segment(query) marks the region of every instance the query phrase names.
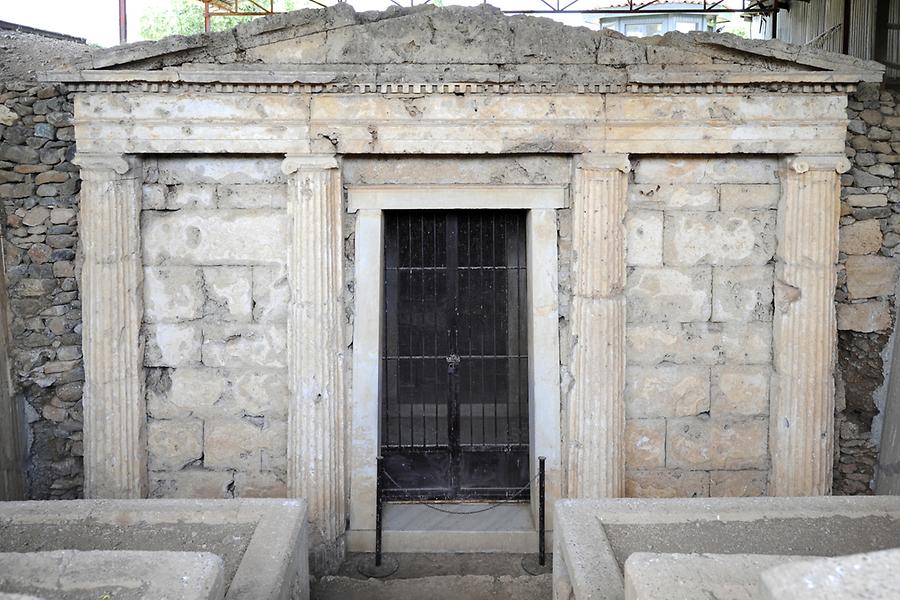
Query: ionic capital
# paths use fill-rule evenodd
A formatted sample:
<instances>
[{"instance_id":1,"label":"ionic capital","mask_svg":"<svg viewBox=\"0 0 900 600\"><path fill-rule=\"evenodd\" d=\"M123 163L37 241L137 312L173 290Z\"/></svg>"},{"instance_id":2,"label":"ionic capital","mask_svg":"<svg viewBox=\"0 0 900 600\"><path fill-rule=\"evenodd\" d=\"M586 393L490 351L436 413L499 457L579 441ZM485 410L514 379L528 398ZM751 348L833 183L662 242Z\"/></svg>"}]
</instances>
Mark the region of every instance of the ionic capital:
<instances>
[{"instance_id":1,"label":"ionic capital","mask_svg":"<svg viewBox=\"0 0 900 600\"><path fill-rule=\"evenodd\" d=\"M798 174L802 174L811 171L834 171L840 174L849 170L851 166L850 162L844 154L834 154L832 155L798 155L789 157L786 162L788 168Z\"/></svg>"},{"instance_id":2,"label":"ionic capital","mask_svg":"<svg viewBox=\"0 0 900 600\"><path fill-rule=\"evenodd\" d=\"M627 154L587 153L586 153L580 155L577 162L577 167L582 170L589 171L619 171L623 173L628 173L631 167L629 158Z\"/></svg>"},{"instance_id":3,"label":"ionic capital","mask_svg":"<svg viewBox=\"0 0 900 600\"><path fill-rule=\"evenodd\" d=\"M336 156L331 154L293 154L286 156L281 165L281 169L284 174L290 175L300 171L317 170L327 170L339 168Z\"/></svg>"},{"instance_id":4,"label":"ionic capital","mask_svg":"<svg viewBox=\"0 0 900 600\"><path fill-rule=\"evenodd\" d=\"M141 161L137 155L117 153L94 153L78 152L72 162L81 168L81 176L82 180L95 181L132 179L139 176L138 169Z\"/></svg>"}]
</instances>

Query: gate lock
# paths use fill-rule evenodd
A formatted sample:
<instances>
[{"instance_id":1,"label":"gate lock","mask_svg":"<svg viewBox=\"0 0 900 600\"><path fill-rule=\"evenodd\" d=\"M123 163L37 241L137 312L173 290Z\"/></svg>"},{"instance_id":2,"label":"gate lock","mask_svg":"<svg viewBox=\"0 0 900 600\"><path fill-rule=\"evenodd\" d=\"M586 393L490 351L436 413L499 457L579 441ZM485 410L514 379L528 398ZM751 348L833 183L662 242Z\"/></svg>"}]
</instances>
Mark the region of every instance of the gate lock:
<instances>
[{"instance_id":1,"label":"gate lock","mask_svg":"<svg viewBox=\"0 0 900 600\"><path fill-rule=\"evenodd\" d=\"M448 365L448 373L452 375L456 373L461 360L458 354L452 354L446 358Z\"/></svg>"}]
</instances>

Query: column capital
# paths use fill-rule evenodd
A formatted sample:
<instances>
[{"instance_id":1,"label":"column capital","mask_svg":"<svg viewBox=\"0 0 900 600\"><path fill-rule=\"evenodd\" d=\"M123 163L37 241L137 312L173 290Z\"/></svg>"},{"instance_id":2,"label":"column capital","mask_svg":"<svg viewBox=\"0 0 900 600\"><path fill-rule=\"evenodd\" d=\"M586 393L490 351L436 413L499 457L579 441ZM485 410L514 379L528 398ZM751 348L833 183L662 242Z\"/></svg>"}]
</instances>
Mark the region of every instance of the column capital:
<instances>
[{"instance_id":1,"label":"column capital","mask_svg":"<svg viewBox=\"0 0 900 600\"><path fill-rule=\"evenodd\" d=\"M628 154L598 153L584 153L579 156L577 160L577 168L584 170L617 170L627 174L631 169L630 161Z\"/></svg>"},{"instance_id":2,"label":"column capital","mask_svg":"<svg viewBox=\"0 0 900 600\"><path fill-rule=\"evenodd\" d=\"M78 152L72 162L81 168L82 179L98 180L105 179L129 179L137 175L136 168L140 163L139 159L136 155L119 153L100 153Z\"/></svg>"},{"instance_id":3,"label":"column capital","mask_svg":"<svg viewBox=\"0 0 900 600\"><path fill-rule=\"evenodd\" d=\"M811 170L818 171L834 171L840 174L849 170L851 166L850 162L844 154L831 154L829 155L796 155L788 157L786 160L787 168L799 174L805 173Z\"/></svg>"},{"instance_id":4,"label":"column capital","mask_svg":"<svg viewBox=\"0 0 900 600\"><path fill-rule=\"evenodd\" d=\"M281 169L284 174L290 175L303 170L326 170L339 168L336 156L332 154L288 154L282 162Z\"/></svg>"}]
</instances>

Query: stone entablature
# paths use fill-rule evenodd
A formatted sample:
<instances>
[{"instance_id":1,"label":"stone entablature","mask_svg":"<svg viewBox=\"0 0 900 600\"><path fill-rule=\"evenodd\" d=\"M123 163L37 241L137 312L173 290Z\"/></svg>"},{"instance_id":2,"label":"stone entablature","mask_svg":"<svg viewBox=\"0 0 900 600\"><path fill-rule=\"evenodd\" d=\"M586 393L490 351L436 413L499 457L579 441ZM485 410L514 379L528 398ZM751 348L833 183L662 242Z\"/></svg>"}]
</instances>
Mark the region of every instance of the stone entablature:
<instances>
[{"instance_id":1,"label":"stone entablature","mask_svg":"<svg viewBox=\"0 0 900 600\"><path fill-rule=\"evenodd\" d=\"M712 282L715 266L764 266L753 284L767 300L753 319L747 352L759 351L753 360L724 362L774 368L772 403L721 436L696 413L695 428L710 438L706 453L745 433L753 439L750 454L734 463L666 455L663 466L689 471L752 470L756 479L766 473L770 494L823 494L832 464L829 422L833 409L834 279L839 173L845 166L846 86L877 75L869 63L853 63L756 44L729 47L730 38L695 36L689 46L722 53L715 62L742 68L704 66L676 83L651 76L667 71L657 64L639 64L647 83L628 79L621 89L570 94L548 84L523 94L493 93L479 82L437 86L430 95L388 85L335 93L274 92L268 87L284 70L233 65L216 71L214 90L155 89L144 71L84 71L77 74L76 131L81 164L91 166L83 193L85 238L102 239L113 248L86 243L84 281L86 378L86 439L86 494L134 497L146 494L143 427L138 416L145 414L139 339L134 334L151 313L141 300L141 261L163 267L158 247L141 247L135 224L144 197L133 166L163 154L172 162L183 156L199 163L213 155L265 155L282 165L285 206L270 215L286 241L274 261L285 264L290 298L285 298L287 405L285 488L290 495L308 497L319 566L325 569L340 550L348 498L355 493L348 481L351 390L346 372L350 334L343 329L348 308L342 279L348 270L344 235L353 235L352 219L344 214L343 157L402 161L429 156L452 162L465 157L562 157L569 162L568 207L556 209L560 254L572 257L572 269L559 279L566 326L559 349L562 395L560 418L561 495L581 497L618 496L626 492L628 365L641 363L628 357L630 330L641 317L690 333L690 328L733 330L725 306L653 316L650 305L641 306L642 272L628 261L648 250L629 227L640 214L629 205L629 190L655 179L629 182L629 169L641 163L647 175L658 156L663 169L714 169L717 204L726 185L742 185L741 171L766 162L774 179L747 197L769 201L750 221L733 218L742 208L734 205L710 217L662 212L672 237L662 240L668 271L651 274L663 283L682 276ZM703 221L721 243L732 220L762 239L745 264L732 263L727 242L714 250L691 248L691 240L678 238L679 218ZM223 253L242 238L227 227L205 240L203 226L182 222L175 226L197 232L192 253ZM651 53L648 46L602 34L596 41L621 46L620 52ZM712 354L744 340L719 334L700 338ZM722 485L720 489L759 493L760 485ZM236 78L258 91L227 92ZM373 229L377 220L367 213L356 226ZM147 92L117 93L134 85L152 87ZM770 301L765 292L774 285L778 294ZM672 419L665 432L678 436ZM702 189L690 199L703 201ZM683 270L699 264L698 274ZM164 219L183 219L176 211Z\"/></svg>"}]
</instances>

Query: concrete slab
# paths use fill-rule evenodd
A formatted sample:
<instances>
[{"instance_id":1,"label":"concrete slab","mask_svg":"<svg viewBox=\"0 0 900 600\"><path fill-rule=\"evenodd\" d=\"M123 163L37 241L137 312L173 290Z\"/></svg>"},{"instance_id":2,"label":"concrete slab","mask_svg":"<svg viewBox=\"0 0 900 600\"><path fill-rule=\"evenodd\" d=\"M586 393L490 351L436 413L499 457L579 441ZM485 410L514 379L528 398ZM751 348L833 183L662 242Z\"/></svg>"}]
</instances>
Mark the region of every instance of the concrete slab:
<instances>
[{"instance_id":1,"label":"concrete slab","mask_svg":"<svg viewBox=\"0 0 900 600\"><path fill-rule=\"evenodd\" d=\"M888 550L840 557L792 563L775 567L762 573L759 599L768 600L892 600L900 597L900 578L896 575L900 569L900 550Z\"/></svg>"},{"instance_id":2,"label":"concrete slab","mask_svg":"<svg viewBox=\"0 0 900 600\"><path fill-rule=\"evenodd\" d=\"M582 598L625 599L623 568L628 557L637 552L833 556L900 547L900 497L874 497L779 497L757 498L572 500L558 501L554 507L556 518L554 553L554 599Z\"/></svg>"},{"instance_id":3,"label":"concrete slab","mask_svg":"<svg viewBox=\"0 0 900 600\"><path fill-rule=\"evenodd\" d=\"M712 598L719 600L759 600L759 575L766 570L789 562L806 560L810 557L748 554L663 554L642 552L633 554L624 562L625 600L708 600Z\"/></svg>"},{"instance_id":4,"label":"concrete slab","mask_svg":"<svg viewBox=\"0 0 900 600\"><path fill-rule=\"evenodd\" d=\"M180 600L220 600L225 596L224 563L219 556L209 553L175 552L64 551L21 553L0 553L0 592L40 596L47 600L94 600L111 596L119 600L147 600L163 598L176 598Z\"/></svg>"},{"instance_id":5,"label":"concrete slab","mask_svg":"<svg viewBox=\"0 0 900 600\"><path fill-rule=\"evenodd\" d=\"M0 502L0 552L28 553L59 550L110 550L211 552L221 556L224 564L225 599L302 600L308 598L309 569L306 520L307 506L304 500L262 499L234 500L84 500L41 502Z\"/></svg>"}]
</instances>

